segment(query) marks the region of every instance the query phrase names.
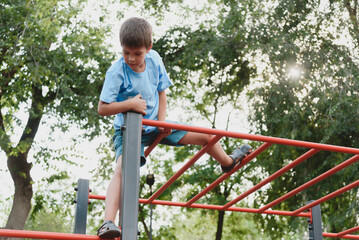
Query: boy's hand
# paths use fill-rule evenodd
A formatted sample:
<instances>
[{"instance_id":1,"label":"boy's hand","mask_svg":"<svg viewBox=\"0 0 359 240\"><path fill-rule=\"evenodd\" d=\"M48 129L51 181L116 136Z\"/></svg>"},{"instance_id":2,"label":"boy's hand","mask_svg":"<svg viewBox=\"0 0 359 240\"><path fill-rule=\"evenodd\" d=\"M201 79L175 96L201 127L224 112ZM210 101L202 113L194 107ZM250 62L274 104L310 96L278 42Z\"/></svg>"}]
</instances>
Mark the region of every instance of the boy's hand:
<instances>
[{"instance_id":1,"label":"boy's hand","mask_svg":"<svg viewBox=\"0 0 359 240\"><path fill-rule=\"evenodd\" d=\"M134 97L128 100L129 101L131 101L132 106L132 110L136 112L141 113L144 117L146 114L146 108L147 110L146 104L146 100L142 99L142 96L139 94Z\"/></svg>"},{"instance_id":2,"label":"boy's hand","mask_svg":"<svg viewBox=\"0 0 359 240\"><path fill-rule=\"evenodd\" d=\"M158 129L161 135L162 133L164 136L165 137L169 136L172 132L172 129L165 128L159 127L158 128Z\"/></svg>"}]
</instances>

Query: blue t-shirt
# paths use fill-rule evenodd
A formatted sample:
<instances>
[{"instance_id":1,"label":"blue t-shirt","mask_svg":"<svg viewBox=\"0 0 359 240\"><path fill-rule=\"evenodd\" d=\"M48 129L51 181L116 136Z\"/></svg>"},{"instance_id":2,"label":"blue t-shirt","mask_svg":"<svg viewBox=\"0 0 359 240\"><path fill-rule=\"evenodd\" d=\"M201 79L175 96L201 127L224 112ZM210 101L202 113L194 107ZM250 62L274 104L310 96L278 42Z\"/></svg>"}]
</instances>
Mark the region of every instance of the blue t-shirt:
<instances>
[{"instance_id":1,"label":"blue t-shirt","mask_svg":"<svg viewBox=\"0 0 359 240\"><path fill-rule=\"evenodd\" d=\"M151 50L145 57L146 67L144 72L138 73L134 72L124 61L123 57L114 63L107 71L104 84L101 92L100 99L104 102L108 103L125 101L129 97L133 97L140 94L144 100L146 100L147 107L145 119L157 120L159 105L159 95L158 93L168 88L172 84L168 76L161 58L159 54L153 50ZM124 123L124 118L122 112L116 115L114 122L114 127L116 130L121 128ZM156 127L144 126L145 133L152 132Z\"/></svg>"}]
</instances>

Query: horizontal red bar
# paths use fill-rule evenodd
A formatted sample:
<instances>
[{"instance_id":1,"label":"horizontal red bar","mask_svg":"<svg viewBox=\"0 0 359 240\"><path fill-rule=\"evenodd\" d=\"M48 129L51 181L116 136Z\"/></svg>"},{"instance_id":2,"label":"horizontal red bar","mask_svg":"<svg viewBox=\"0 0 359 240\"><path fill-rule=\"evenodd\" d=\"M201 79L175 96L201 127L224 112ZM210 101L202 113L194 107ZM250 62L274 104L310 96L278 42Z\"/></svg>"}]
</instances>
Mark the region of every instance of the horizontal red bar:
<instances>
[{"instance_id":1,"label":"horizontal red bar","mask_svg":"<svg viewBox=\"0 0 359 240\"><path fill-rule=\"evenodd\" d=\"M203 127L193 126L186 125L161 121L152 120L146 119L142 120L143 125L160 127L167 128L182 130L187 131L197 132L210 134L243 139L265 142L268 142L278 144L294 146L307 148L311 148L321 150L349 153L352 154L359 154L359 149L339 146L324 144L315 143L303 141L294 140L281 138L264 136L251 134L246 134L242 133L223 130L207 128Z\"/></svg>"},{"instance_id":2,"label":"horizontal red bar","mask_svg":"<svg viewBox=\"0 0 359 240\"><path fill-rule=\"evenodd\" d=\"M323 237L338 238L338 237L337 233L323 233ZM339 238L350 239L359 239L359 235L345 235Z\"/></svg>"},{"instance_id":3,"label":"horizontal red bar","mask_svg":"<svg viewBox=\"0 0 359 240\"><path fill-rule=\"evenodd\" d=\"M149 203L149 199L139 199L139 203L146 204L160 205L173 206L179 207L196 208L206 209L213 210L222 210L223 206L218 205L198 204L194 203L187 207L187 203L185 202L176 202L160 200L153 200L153 201ZM265 214L275 215L288 216L293 216L293 212L289 211L269 210L262 212ZM247 208L235 207L231 207L226 210L228 211L243 212L254 213L258 213L258 209ZM103 195L99 195L89 194L89 199L94 199L105 200L105 196ZM300 213L295 217L305 217L309 218L311 216L309 212L307 213Z\"/></svg>"},{"instance_id":4,"label":"horizontal red bar","mask_svg":"<svg viewBox=\"0 0 359 240\"><path fill-rule=\"evenodd\" d=\"M107 196L103 195L89 194L89 199L90 199L105 200L107 198L105 197Z\"/></svg>"},{"instance_id":5,"label":"horizontal red bar","mask_svg":"<svg viewBox=\"0 0 359 240\"><path fill-rule=\"evenodd\" d=\"M79 234L63 233L49 232L37 231L19 230L7 229L0 229L0 237L21 238L41 239L45 239L66 240L101 240L100 236L90 235ZM120 238L115 238L118 239Z\"/></svg>"},{"instance_id":6,"label":"horizontal red bar","mask_svg":"<svg viewBox=\"0 0 359 240\"><path fill-rule=\"evenodd\" d=\"M0 229L0 237L21 238L42 239L52 239L73 240L103 240L97 236L91 235L76 234L62 233L48 232L36 231L20 230L4 229ZM339 238L337 233L323 233L323 237ZM359 239L359 235L345 235L340 238L351 239ZM251 212L250 210L246 211L246 209L242 209L245 210L242 212ZM119 240L119 238L115 238L115 240L117 239ZM307 216L302 216L305 217Z\"/></svg>"},{"instance_id":7,"label":"horizontal red bar","mask_svg":"<svg viewBox=\"0 0 359 240\"><path fill-rule=\"evenodd\" d=\"M173 206L182 207L186 207L186 202L176 202L159 200L155 200L150 204L161 205ZM217 205L199 204L195 203L190 205L190 208L197 208L213 210L222 210L223 206L219 205ZM254 213L258 213L258 209L247 208L235 207L231 207L226 210L228 211L241 212ZM287 211L269 210L262 212L265 214L275 215L288 216L293 216L293 212ZM309 218L310 217L310 213L301 213L295 216L301 217L305 217ZM145 204L148 202L146 199L140 199L139 202Z\"/></svg>"}]
</instances>

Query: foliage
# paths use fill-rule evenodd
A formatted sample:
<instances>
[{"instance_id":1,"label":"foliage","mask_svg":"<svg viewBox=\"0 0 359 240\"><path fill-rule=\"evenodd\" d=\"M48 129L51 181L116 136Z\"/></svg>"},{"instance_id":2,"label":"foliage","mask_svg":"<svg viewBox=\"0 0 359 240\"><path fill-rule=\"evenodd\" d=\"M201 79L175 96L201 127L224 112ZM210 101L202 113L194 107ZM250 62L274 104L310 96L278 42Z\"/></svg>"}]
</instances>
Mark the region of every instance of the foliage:
<instances>
[{"instance_id":1,"label":"foliage","mask_svg":"<svg viewBox=\"0 0 359 240\"><path fill-rule=\"evenodd\" d=\"M206 239L212 239L216 231L217 216L211 210L201 211L187 211L185 210L174 216L173 226L166 228L161 228L159 232L161 233L156 239ZM262 233L256 228L254 219L253 218L253 214L246 214L234 212L226 213L225 226L232 226L230 227L225 227L223 234L222 239L226 240L233 239L257 239L259 238L265 240L271 238Z\"/></svg>"},{"instance_id":2,"label":"foliage","mask_svg":"<svg viewBox=\"0 0 359 240\"><path fill-rule=\"evenodd\" d=\"M257 134L356 147L358 140L358 80L357 59L358 39L357 22L355 14L356 1L329 1L329 6L323 1L229 1L207 1L218 10L214 18L191 25L178 25L172 28L154 42L154 47L162 56L174 85L171 89L170 100L170 108L179 105L191 115L185 121L203 122L217 128L219 119L225 117L227 121L226 129L233 120L232 111L240 109L243 103L241 93L252 80L250 93L252 112L252 121ZM219 205L227 200L229 190L234 194L238 194L243 190L231 184L248 180L257 183L306 151L293 147L273 146L262 154L239 174L200 201ZM319 153L269 185L270 187L259 191L255 196L254 207L259 207L331 168L349 157L348 155ZM174 197L185 200L190 199L209 182L218 177L217 165L212 161L200 161L162 195L161 199L167 200ZM329 231L337 232L354 225L358 210L355 203L356 189L322 205L323 216ZM328 179L321 184L295 196L275 207L281 210L292 210L303 205L310 199L316 199L342 186L343 182L355 180L356 167L352 167ZM280 218L268 215L254 215L255 220L264 233L272 238L292 239L301 237L307 222L297 218ZM154 159L154 170L156 174L164 173L164 180L173 175L173 166L177 166L198 151L197 147L176 148L172 159L160 161ZM159 234L168 239L178 236L175 229L167 226L160 229ZM223 144L228 153L238 143L224 139ZM335 215L338 205L342 209L348 209L343 216ZM299 70L302 75L288 74L291 69ZM231 110L219 116L219 112L229 106ZM223 239L227 231L234 231L232 227L224 228ZM184 194L179 189L186 189Z\"/></svg>"},{"instance_id":3,"label":"foliage","mask_svg":"<svg viewBox=\"0 0 359 240\"><path fill-rule=\"evenodd\" d=\"M44 209L42 209L34 219L30 219L27 223L25 227L26 230L38 231L55 232L70 233L72 228L71 224L73 224L67 220L69 219L61 215L61 213L54 213L51 211Z\"/></svg>"},{"instance_id":4,"label":"foliage","mask_svg":"<svg viewBox=\"0 0 359 240\"><path fill-rule=\"evenodd\" d=\"M2 29L3 33L1 63L2 69L1 102L3 118L2 125L8 136L12 134L15 126L14 121L20 122L14 115L25 103L25 109L30 112L34 111L28 104L33 94L37 94L43 113L60 117L58 122L50 126L59 127L65 131L73 122L93 131L86 135L91 135L98 130L98 117L94 108L97 104L96 97L102 86L103 74L108 67L113 57L102 44L103 38L108 30L89 26L84 20L77 19L82 5L75 6L70 3L58 1L32 2L14 1L7 3L3 3L2 14ZM3 145L3 150L7 150L9 146Z\"/></svg>"},{"instance_id":5,"label":"foliage","mask_svg":"<svg viewBox=\"0 0 359 240\"><path fill-rule=\"evenodd\" d=\"M207 20L188 25L181 24L170 28L166 33L155 40L154 47L159 52L174 83L170 95L170 107L179 106L190 115L182 119L218 128L220 119L226 118L225 129L238 120L236 115L244 105L242 92L248 88L252 110L251 121L258 134L346 146L358 147L359 134L358 57L359 41L357 0L304 1L298 0L260 1L254 0L238 1L234 0L218 1L210 0L203 10L185 8L184 16L190 16L194 12L205 15ZM1 40L0 123L0 148L10 156L28 155L37 129L26 124L15 114L24 108L30 119L42 119L42 123L67 131L72 123L88 130L84 135L91 137L104 130L94 110L104 74L113 57L101 43L109 29L89 27L88 23L77 17L83 2L75 6L73 2L59 1L8 1L1 3ZM243 187L239 183L250 181L257 183L306 151L293 147L273 146L238 173L199 201L214 204L225 204L230 196L243 192ZM245 216L234 213L225 215L225 224L222 239L245 236L247 240L259 236L280 239L300 238L304 219L292 218L280 218L268 215ZM335 166L351 156L343 154L331 154L320 152L270 184L255 195L254 207L260 207ZM176 198L187 201L220 175L218 164L210 159L202 159L160 196L164 200ZM358 209L357 198L357 188L321 205L327 231L338 232L357 224ZM281 210L293 210L305 204L308 200L319 198L355 180L358 167L354 165L349 168L274 207ZM151 164L153 171L160 180L156 182L154 189L174 174L174 169L195 153L199 147L173 148L166 147L159 155L151 155ZM186 211L185 216L191 224L181 226L190 231L193 225L205 230L213 237L215 231L212 227L218 216L216 212ZM156 16L159 21L176 3L183 4L182 0L161 1L143 0L141 10ZM110 174L113 155L105 143L101 148L103 158L98 172L99 186L106 182ZM186 234L180 227L182 223L180 217L173 221L173 226L163 226L155 235L154 239L173 239ZM53 164L49 159L71 162L69 157L59 155L51 149L44 148L36 154L36 164L42 164L48 168ZM44 204L50 199L44 194L35 194L33 211L31 215L34 219L49 208ZM96 227L96 218L102 215L103 203L90 204L90 211L95 217L90 221L91 229ZM226 151L230 151L241 142L224 138L222 143ZM17 143L14 136L20 126L25 131ZM44 121L43 114L57 117L58 122ZM141 209L142 217L147 220L149 213L148 205ZM211 17L205 14L208 9L215 9ZM55 176L61 181L67 176L60 174ZM262 231L253 230L256 223ZM131 0L126 2L133 5L138 3ZM144 192L144 180L142 176L141 185ZM144 230L149 226L143 221Z\"/></svg>"},{"instance_id":6,"label":"foliage","mask_svg":"<svg viewBox=\"0 0 359 240\"><path fill-rule=\"evenodd\" d=\"M10 205L11 198L9 197L2 196L2 198L0 198L0 214L2 221L1 223L5 222L4 220L10 213L11 203Z\"/></svg>"},{"instance_id":7,"label":"foliage","mask_svg":"<svg viewBox=\"0 0 359 240\"><path fill-rule=\"evenodd\" d=\"M40 125L45 124L53 130L60 129L65 132L69 130L71 125L76 125L86 130L83 135L91 138L100 132L101 125L95 109L97 105L97 97L102 85L104 74L113 59L113 54L108 51L108 46L103 45L103 40L106 36L108 31L106 27L96 27L81 17L81 10L85 1L2 1L1 6L1 39L0 67L1 71L0 86L0 149L5 152L8 159L8 166L15 183L24 182L20 184L15 184L15 198L19 197L24 205L15 206L14 212L19 211L15 207L23 208L26 215L32 194L32 179L30 173L31 165L28 156L33 144ZM51 161L47 157L51 155L61 161L72 162L65 156L55 156L52 149L37 152L35 163L44 163L49 166ZM17 228L22 228L22 221L11 220L8 227ZM51 116L59 121L55 122L42 116ZM23 215L20 219L27 219ZM21 187L26 188L25 193Z\"/></svg>"},{"instance_id":8,"label":"foliage","mask_svg":"<svg viewBox=\"0 0 359 240\"><path fill-rule=\"evenodd\" d=\"M263 17L267 20L263 23L254 22L258 27L253 31L262 53L267 56L266 67L262 74L261 86L250 93L253 108L252 120L258 130L257 133L264 135L353 147L358 147L359 133L358 124L359 108L358 87L359 65L356 57L358 46L355 35L347 36L348 29L354 30L355 26L349 21L344 3L332 1L323 11L318 1L280 1L271 14L263 12ZM257 204L269 202L332 168L350 157L345 154L326 153L322 152L314 156L271 184L271 187L264 191ZM322 204L323 217L328 225L328 231L338 232L356 225L358 210L353 208L353 202L357 201L357 188L332 200ZM343 171L276 206L275 209L288 209L293 210L304 205L311 199L317 199L340 188L356 179L353 173L357 171L357 166L353 166ZM305 152L303 149L274 146L265 154L259 155L257 164L263 171L270 174ZM271 228L273 223L270 217L261 218L262 225ZM297 220L293 220L288 223L294 231L298 224ZM291 68L295 68L301 75L296 76L289 73ZM346 36L345 40L348 44L341 42L342 36Z\"/></svg>"},{"instance_id":9,"label":"foliage","mask_svg":"<svg viewBox=\"0 0 359 240\"><path fill-rule=\"evenodd\" d=\"M227 120L225 128L232 122L232 112L241 108L241 92L248 83L250 78L255 72L246 59L246 37L241 27L246 19L240 15L232 15L234 11L245 9L233 3L233 9L226 10L224 5L218 17L220 22L209 21L199 24L198 29L193 29L188 26L177 26L172 28L163 36L154 42L154 47L162 56L168 72L175 85L171 89L170 99L171 104L181 103L181 108L187 110L196 123L205 120L211 127L216 128L218 119L225 117L220 114L220 110L229 106L231 110L225 114ZM205 161L200 161L191 168L178 180L173 188L185 187L187 193L182 193L179 197L185 201L189 200L221 175L218 163L206 157ZM227 204L229 195L234 192L238 192L244 176L236 173L233 177L214 189L198 202L219 205ZM192 156L200 148L187 146L186 148L175 149L174 163L179 163ZM241 143L225 138L221 142L228 153ZM218 215L218 228L216 232L217 239L221 239L222 231L222 216ZM231 15L234 19L227 20L226 15Z\"/></svg>"},{"instance_id":10,"label":"foliage","mask_svg":"<svg viewBox=\"0 0 359 240\"><path fill-rule=\"evenodd\" d=\"M178 26L171 29L155 43L154 48L158 49L175 84L171 90L172 104L179 100L193 117L195 110L216 128L216 113L227 103L237 109L241 90L253 79L253 88L259 86L249 93L253 107L252 121L257 133L264 135L356 147L358 142L358 59L357 16L355 12L358 1L331 1L327 5L319 1L269 1L218 1L218 21L206 21L193 28L189 26ZM319 153L287 174L274 181L268 189L259 191L255 207L269 202L347 159L348 155ZM254 172L261 171L263 175L254 175L249 179L257 183L306 151L291 147L273 146L245 170ZM357 168L353 166L316 186L278 205L275 209L292 210L303 205L310 199L316 199L343 186L343 182L354 181ZM354 225L358 209L344 215L352 220L344 221L344 217L337 216L335 210L338 201L343 209L353 209L351 202L356 200L357 191L355 190L322 205L324 219L329 223L328 230L334 232ZM263 230L267 229L270 236L277 237L299 231L297 226L305 226L296 218L284 220L271 216L259 216ZM206 178L214 169L207 165L197 167L196 172L198 176ZM178 151L179 156L190 155L191 149ZM200 187L195 184L189 192L192 197ZM192 183L193 173L187 176ZM216 194L213 197L219 200L221 195Z\"/></svg>"},{"instance_id":11,"label":"foliage","mask_svg":"<svg viewBox=\"0 0 359 240\"><path fill-rule=\"evenodd\" d=\"M35 184L36 193L33 199L33 207L24 229L38 231L62 232L69 233L71 230L73 223L71 212L73 206L70 204L74 198L72 192L65 192L58 186L71 186L70 180L68 174L65 172L60 172L42 180Z\"/></svg>"}]
</instances>

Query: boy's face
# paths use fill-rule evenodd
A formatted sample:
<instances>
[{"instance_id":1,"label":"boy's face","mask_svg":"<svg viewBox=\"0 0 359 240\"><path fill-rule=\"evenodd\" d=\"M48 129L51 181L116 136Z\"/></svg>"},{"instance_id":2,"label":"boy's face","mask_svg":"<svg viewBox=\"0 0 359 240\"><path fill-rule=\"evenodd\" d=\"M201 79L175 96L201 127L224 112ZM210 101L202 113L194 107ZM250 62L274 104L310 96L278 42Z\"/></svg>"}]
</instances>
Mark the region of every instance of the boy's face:
<instances>
[{"instance_id":1,"label":"boy's face","mask_svg":"<svg viewBox=\"0 0 359 240\"><path fill-rule=\"evenodd\" d=\"M145 63L145 57L146 55L150 50L152 46L148 47L150 48L143 47L145 46L138 48L131 48L124 46L122 46L123 52L123 56L126 63L134 72L142 72L144 71L146 66Z\"/></svg>"}]
</instances>

